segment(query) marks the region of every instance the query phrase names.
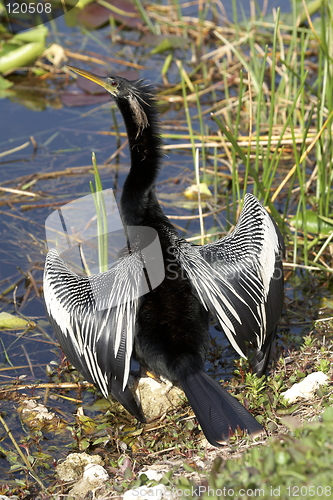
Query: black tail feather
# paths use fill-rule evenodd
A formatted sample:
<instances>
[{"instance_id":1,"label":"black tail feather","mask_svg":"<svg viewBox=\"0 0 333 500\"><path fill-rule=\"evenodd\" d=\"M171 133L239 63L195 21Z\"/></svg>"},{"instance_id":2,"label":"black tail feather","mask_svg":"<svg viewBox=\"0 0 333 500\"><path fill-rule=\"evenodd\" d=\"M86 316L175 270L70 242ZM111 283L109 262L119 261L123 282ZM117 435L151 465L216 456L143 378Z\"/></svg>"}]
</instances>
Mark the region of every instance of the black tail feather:
<instances>
[{"instance_id":1,"label":"black tail feather","mask_svg":"<svg viewBox=\"0 0 333 500\"><path fill-rule=\"evenodd\" d=\"M196 373L187 375L180 380L181 385L194 411L204 433L208 441L214 446L222 446L229 438L230 430L235 431L239 428L253 436L257 436L263 432L263 428L251 414L233 397L215 381L202 371Z\"/></svg>"},{"instance_id":2,"label":"black tail feather","mask_svg":"<svg viewBox=\"0 0 333 500\"><path fill-rule=\"evenodd\" d=\"M136 417L139 421L144 423L145 419L137 404L134 399L133 395L130 389L126 386L123 392L120 382L116 379L112 377L111 383L110 392L117 400L120 403L125 407L127 411Z\"/></svg>"},{"instance_id":3,"label":"black tail feather","mask_svg":"<svg viewBox=\"0 0 333 500\"><path fill-rule=\"evenodd\" d=\"M250 362L252 369L252 371L257 374L258 377L261 377L266 372L267 368L270 358L271 352L277 330L276 326L272 333L267 336L265 342L261 348L261 349L250 355L249 360L250 358Z\"/></svg>"}]
</instances>

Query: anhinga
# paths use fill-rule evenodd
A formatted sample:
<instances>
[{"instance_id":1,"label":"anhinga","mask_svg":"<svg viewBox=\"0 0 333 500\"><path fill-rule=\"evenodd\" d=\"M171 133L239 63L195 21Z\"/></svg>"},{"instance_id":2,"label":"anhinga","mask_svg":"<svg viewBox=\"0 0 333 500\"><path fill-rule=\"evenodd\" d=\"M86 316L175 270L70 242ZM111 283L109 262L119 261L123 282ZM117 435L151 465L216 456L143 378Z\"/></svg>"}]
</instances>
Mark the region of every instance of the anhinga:
<instances>
[{"instance_id":1,"label":"anhinga","mask_svg":"<svg viewBox=\"0 0 333 500\"><path fill-rule=\"evenodd\" d=\"M95 385L106 398L110 392L130 413L143 421L143 416L127 384L132 356L149 370L163 376L182 387L209 442L217 447L228 439L230 431L239 428L253 435L261 433L263 428L240 403L204 372L204 363L210 340L208 311L213 314L233 347L241 356L245 356L247 344L251 344L255 351L252 368L259 376L265 371L283 305L283 286L282 257L284 246L281 234L272 218L253 195L246 194L242 211L234 231L218 241L200 246L193 245L180 238L176 230L163 212L156 198L155 183L163 154L161 147L155 94L153 88L142 81L130 81L117 76L100 77L85 71L70 67L68 68L100 85L110 93L122 114L127 130L131 160L131 166L122 191L120 210L124 226L147 226L155 229L159 236L165 264L165 278L159 286L142 297L137 299L136 280L138 265L136 253L124 252L109 271L89 277L77 275L70 270L55 250L50 250L46 259L44 278L44 296L47 314L65 355L84 377ZM100 311L96 306L96 297L93 291L103 287L107 281L111 283L110 294L114 296L121 292L126 298L118 304Z\"/></svg>"}]
</instances>

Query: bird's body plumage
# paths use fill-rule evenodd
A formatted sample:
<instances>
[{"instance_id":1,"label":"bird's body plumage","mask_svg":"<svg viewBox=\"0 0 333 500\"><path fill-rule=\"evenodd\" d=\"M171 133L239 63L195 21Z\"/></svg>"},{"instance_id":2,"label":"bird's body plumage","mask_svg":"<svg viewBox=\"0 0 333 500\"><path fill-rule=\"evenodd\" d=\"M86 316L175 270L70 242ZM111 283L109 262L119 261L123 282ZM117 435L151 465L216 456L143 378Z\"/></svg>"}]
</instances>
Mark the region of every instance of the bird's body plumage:
<instances>
[{"instance_id":1,"label":"bird's body plumage","mask_svg":"<svg viewBox=\"0 0 333 500\"><path fill-rule=\"evenodd\" d=\"M162 250L166 276L161 285L140 297L140 266L136 252L123 254L111 270L95 276L87 277L78 276L70 270L54 250L49 251L46 261L44 280L44 294L47 313L67 357L86 379L94 383L106 397L110 392L133 414L142 419L141 412L127 386L130 363L132 355L144 366L182 386L209 441L217 446L228 438L230 429L235 431L238 426L254 435L262 430L261 426L241 404L204 373L204 364L209 343L208 312L213 314L233 346L240 355L246 355L246 343L252 343L254 350L254 370L259 374L263 373L268 363L270 350L282 308L283 294L282 255L284 248L282 237L272 218L252 195L246 195L241 215L233 232L217 242L201 246L194 246L180 238L158 203L155 192L155 183L162 155L155 100L152 88L141 82L132 82L116 77L107 77L103 82L95 80L106 88L113 96L123 116L127 131L131 156L131 168L124 185L120 203L120 209L124 226L147 226L157 230ZM98 295L103 302L107 296L109 302L98 304ZM93 79L93 75L81 71L83 76Z\"/></svg>"}]
</instances>

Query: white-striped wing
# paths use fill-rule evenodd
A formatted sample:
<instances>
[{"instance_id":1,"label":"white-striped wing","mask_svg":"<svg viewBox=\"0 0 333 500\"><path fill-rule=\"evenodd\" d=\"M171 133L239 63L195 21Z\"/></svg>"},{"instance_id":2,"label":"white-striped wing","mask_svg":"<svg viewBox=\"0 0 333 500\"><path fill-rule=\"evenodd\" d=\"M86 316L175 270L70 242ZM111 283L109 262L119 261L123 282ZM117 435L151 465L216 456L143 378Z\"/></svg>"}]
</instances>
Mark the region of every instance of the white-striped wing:
<instances>
[{"instance_id":1,"label":"white-striped wing","mask_svg":"<svg viewBox=\"0 0 333 500\"><path fill-rule=\"evenodd\" d=\"M87 277L80 276L71 271L55 250L50 250L46 259L44 278L44 298L47 313L64 353L69 360L86 379L96 385L105 397L111 392L113 383L117 386L117 391L124 391L127 384L134 339L135 323L139 297L146 285L139 251L123 257L107 272Z\"/></svg>"},{"instance_id":2,"label":"white-striped wing","mask_svg":"<svg viewBox=\"0 0 333 500\"><path fill-rule=\"evenodd\" d=\"M232 345L240 355L245 356L245 341L253 342L256 347L260 349L267 335L273 331L281 315L283 295L282 257L284 246L281 234L271 217L254 196L246 194L243 209L235 229L231 234L216 242L201 246L193 246L183 241L179 245L175 244L175 256L186 273L203 305L213 313Z\"/></svg>"}]
</instances>

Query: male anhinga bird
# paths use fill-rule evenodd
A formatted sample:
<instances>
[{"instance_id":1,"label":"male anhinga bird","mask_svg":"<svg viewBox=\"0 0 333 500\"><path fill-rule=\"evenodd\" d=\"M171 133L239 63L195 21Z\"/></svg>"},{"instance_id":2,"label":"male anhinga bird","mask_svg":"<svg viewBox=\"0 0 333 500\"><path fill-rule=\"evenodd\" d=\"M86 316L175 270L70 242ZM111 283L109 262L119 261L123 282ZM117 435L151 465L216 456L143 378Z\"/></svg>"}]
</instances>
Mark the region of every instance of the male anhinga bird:
<instances>
[{"instance_id":1,"label":"male anhinga bird","mask_svg":"<svg viewBox=\"0 0 333 500\"><path fill-rule=\"evenodd\" d=\"M252 369L260 376L266 369L283 302L282 255L284 251L284 243L280 232L272 218L253 195L247 194L239 220L233 232L219 241L201 246L192 245L181 238L160 207L155 194L155 182L160 166L162 154L154 90L141 80L131 81L115 76L99 77L86 71L68 68L100 85L110 93L122 114L127 130L131 160L131 167L123 187L120 208L124 226L147 226L155 229L159 236L165 264L165 278L159 286L138 299L138 256L136 252L123 254L109 271L89 277L77 275L67 267L55 250L50 250L46 259L44 278L44 296L47 314L66 356L84 377L98 388L105 397L110 393L130 412L142 421L143 417L127 385L132 354L145 368L181 385L209 442L217 447L228 439L230 430L242 429L255 436L262 432L262 427L240 403L204 372L204 363L209 343L208 310L214 315L231 344L240 355L245 356L247 343L252 344L255 352ZM121 303L102 310L96 306L96 292L108 283L110 296L122 295Z\"/></svg>"}]
</instances>

